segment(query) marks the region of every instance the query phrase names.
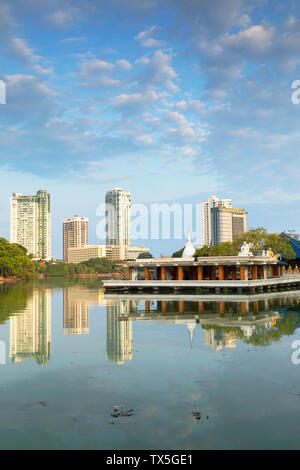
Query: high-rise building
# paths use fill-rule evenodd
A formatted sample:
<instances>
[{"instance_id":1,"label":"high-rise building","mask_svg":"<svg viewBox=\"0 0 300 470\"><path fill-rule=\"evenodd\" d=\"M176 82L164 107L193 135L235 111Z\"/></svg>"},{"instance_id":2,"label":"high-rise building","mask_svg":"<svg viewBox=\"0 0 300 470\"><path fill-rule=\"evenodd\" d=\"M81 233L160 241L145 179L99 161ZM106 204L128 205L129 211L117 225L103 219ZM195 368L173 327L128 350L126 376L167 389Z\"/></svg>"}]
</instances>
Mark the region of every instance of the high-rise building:
<instances>
[{"instance_id":1,"label":"high-rise building","mask_svg":"<svg viewBox=\"0 0 300 470\"><path fill-rule=\"evenodd\" d=\"M51 260L51 224L50 201L50 194L45 190L39 190L36 195L24 195L17 193L13 193L11 201L10 242L17 243L25 247L29 255L33 255L34 259L40 259Z\"/></svg>"},{"instance_id":2,"label":"high-rise building","mask_svg":"<svg viewBox=\"0 0 300 470\"><path fill-rule=\"evenodd\" d=\"M215 207L219 207L232 208L232 199L218 199L218 197L214 195L211 196L209 196L207 201L201 203L201 211L202 233L202 245L210 246L212 241L211 222L211 209Z\"/></svg>"},{"instance_id":3,"label":"high-rise building","mask_svg":"<svg viewBox=\"0 0 300 470\"><path fill-rule=\"evenodd\" d=\"M222 207L215 207L211 209L211 229L212 233L211 238L211 244L214 245L219 244L225 242L231 242L240 235L248 231L248 213L243 209L230 208L226 208L221 206Z\"/></svg>"},{"instance_id":4,"label":"high-rise building","mask_svg":"<svg viewBox=\"0 0 300 470\"><path fill-rule=\"evenodd\" d=\"M63 259L68 262L68 248L79 248L88 245L88 218L80 217L76 214L74 217L63 220Z\"/></svg>"},{"instance_id":5,"label":"high-rise building","mask_svg":"<svg viewBox=\"0 0 300 470\"><path fill-rule=\"evenodd\" d=\"M131 196L130 192L125 192L120 188L116 188L106 193L105 197L106 223L106 244L111 245L124 246L131 245Z\"/></svg>"}]
</instances>

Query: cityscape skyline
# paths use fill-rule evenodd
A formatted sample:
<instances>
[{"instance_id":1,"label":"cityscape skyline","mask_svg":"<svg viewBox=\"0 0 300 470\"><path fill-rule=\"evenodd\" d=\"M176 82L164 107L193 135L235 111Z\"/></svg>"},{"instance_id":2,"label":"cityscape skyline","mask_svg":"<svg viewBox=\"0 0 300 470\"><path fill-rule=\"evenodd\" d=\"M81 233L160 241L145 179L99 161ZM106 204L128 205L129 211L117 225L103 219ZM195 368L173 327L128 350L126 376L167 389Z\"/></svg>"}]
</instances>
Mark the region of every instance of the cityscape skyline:
<instances>
[{"instance_id":1,"label":"cityscape skyline","mask_svg":"<svg viewBox=\"0 0 300 470\"><path fill-rule=\"evenodd\" d=\"M139 237L135 238L137 246L131 246L131 193L124 191L119 187L105 192L105 204L104 225L107 233L99 244L99 234L96 226L97 239L95 244L88 243L89 231L89 218L76 215L62 220L63 230L63 235L61 239L63 256L52 259L63 259L67 262L67 244L72 251L72 262L78 262L86 259L88 251L93 251L93 257L103 256L114 260L114 253L118 255L118 259L132 259L143 251L152 251L142 245L141 239L151 244L152 228L150 237L144 239ZM205 241L211 240L210 244L215 244L224 241L232 241L234 237L254 227L248 227L248 210L232 208L232 199L219 199L214 195L209 195L207 201L197 202L192 209L192 213L188 215L188 219L196 229L194 241L195 246L201 246L200 239L203 247ZM20 230L15 227L21 225L32 225L32 231L37 223L32 223L24 219L24 204L26 205L25 216L33 203L39 205L40 195L46 194L47 198L48 216L46 213L47 224L45 232L48 239L43 243L47 247L47 253L51 253L51 247L52 233L51 228L50 193L45 190L39 190L36 195L24 195L20 193L13 193L11 200L10 223L10 240L17 240ZM178 243L178 236L176 236L176 224L184 222L182 243L186 243L186 237L191 227L184 219L186 207L192 208L190 203L183 203L182 212L177 219L175 209L173 221L170 215L173 209L171 203L168 208L164 202L160 204L154 204L155 209L153 218L152 207L148 213L147 205L135 204L139 214L142 206L147 211L146 222L147 227L150 219L160 226L154 230L159 232L160 236L156 242L163 243L165 238L164 229L164 216L160 219L156 208L166 209L165 214L169 220L170 237L167 242ZM106 241L111 241L108 231L116 234L119 230L118 238L125 230L127 245L108 245ZM36 236L32 236L32 242L19 240L19 243L28 246L30 253L30 243L36 243ZM110 220L109 207L115 219L109 228ZM295 237L296 230L283 230L276 233L289 232ZM139 219L136 227L141 227ZM218 220L223 210L222 219ZM120 194L121 198L117 195L117 200L114 194ZM171 255L170 251L164 254ZM154 257L159 255L154 252ZM106 195L109 195L109 203ZM113 207L117 204L117 210ZM161 246L159 248L161 256Z\"/></svg>"},{"instance_id":2,"label":"cityscape skyline","mask_svg":"<svg viewBox=\"0 0 300 470\"><path fill-rule=\"evenodd\" d=\"M298 79L298 11L295 4L227 0L226 15L221 14L222 1L218 0L215 7L209 2L173 2L173 15L169 15L169 0L141 0L138 8L135 2L120 2L119 8L101 4L101 11L89 0L83 6L59 8L54 0L36 5L28 0L3 1L1 5L1 20L0 31L3 47L1 51L0 78L6 84L6 104L0 104L0 180L0 232L8 239L6 200L14 189L26 194L31 193L33 187L46 187L53 196L53 208L57 218L53 220L53 233L58 231L61 220L75 211L92 219L105 192L112 186L130 187L133 199L140 203L206 200L209 194L230 194L237 207L246 207L251 215L249 226L263 226L274 232L289 228L300 232L300 217L297 162L299 106L292 103L292 83ZM53 257L62 257L58 238L53 238ZM160 254L158 244L154 241L150 250ZM95 222L90 231L95 238L89 242L96 244ZM180 242L173 244L172 251L180 248ZM166 253L166 244L160 249Z\"/></svg>"}]
</instances>

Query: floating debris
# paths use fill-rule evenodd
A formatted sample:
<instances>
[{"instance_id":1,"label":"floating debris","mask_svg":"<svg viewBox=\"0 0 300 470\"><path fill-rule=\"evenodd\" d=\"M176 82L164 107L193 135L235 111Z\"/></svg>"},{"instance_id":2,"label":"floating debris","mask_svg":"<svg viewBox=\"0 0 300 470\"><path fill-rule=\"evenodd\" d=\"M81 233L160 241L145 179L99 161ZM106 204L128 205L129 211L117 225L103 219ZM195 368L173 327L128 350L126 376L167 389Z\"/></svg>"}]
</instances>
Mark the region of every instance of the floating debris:
<instances>
[{"instance_id":1,"label":"floating debris","mask_svg":"<svg viewBox=\"0 0 300 470\"><path fill-rule=\"evenodd\" d=\"M116 405L114 408L114 413L113 413L110 415L114 418L125 417L129 417L134 415L135 413L134 409L132 409L125 411L117 411L121 408L123 408L123 406L121 405Z\"/></svg>"},{"instance_id":2,"label":"floating debris","mask_svg":"<svg viewBox=\"0 0 300 470\"><path fill-rule=\"evenodd\" d=\"M192 412L192 414L195 418L196 420L200 420L201 418L201 412Z\"/></svg>"},{"instance_id":3,"label":"floating debris","mask_svg":"<svg viewBox=\"0 0 300 470\"><path fill-rule=\"evenodd\" d=\"M47 406L47 402L42 400L42 401L37 402L42 406L45 407Z\"/></svg>"}]
</instances>

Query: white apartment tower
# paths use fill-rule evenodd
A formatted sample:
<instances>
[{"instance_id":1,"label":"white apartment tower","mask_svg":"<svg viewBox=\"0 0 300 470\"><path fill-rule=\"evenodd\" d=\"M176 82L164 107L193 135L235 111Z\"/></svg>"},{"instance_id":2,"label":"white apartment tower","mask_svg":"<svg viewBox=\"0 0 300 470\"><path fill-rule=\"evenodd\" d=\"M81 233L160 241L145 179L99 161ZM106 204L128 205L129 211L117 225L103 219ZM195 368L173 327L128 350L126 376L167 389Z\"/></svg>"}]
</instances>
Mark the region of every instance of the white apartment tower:
<instances>
[{"instance_id":1,"label":"white apartment tower","mask_svg":"<svg viewBox=\"0 0 300 470\"><path fill-rule=\"evenodd\" d=\"M116 188L105 193L106 226L106 245L128 246L131 245L131 196L130 192L125 192L120 188Z\"/></svg>"},{"instance_id":2,"label":"white apartment tower","mask_svg":"<svg viewBox=\"0 0 300 470\"><path fill-rule=\"evenodd\" d=\"M18 243L27 249L28 255L32 255L35 259L51 260L51 223L50 200L50 194L45 190L39 190L36 195L23 195L15 192L11 198L10 233L10 239L11 243Z\"/></svg>"},{"instance_id":3,"label":"white apartment tower","mask_svg":"<svg viewBox=\"0 0 300 470\"><path fill-rule=\"evenodd\" d=\"M210 246L212 243L212 238L211 217L211 209L216 207L220 207L231 208L232 206L232 199L218 199L218 197L214 195L208 196L208 200L201 203L201 212L202 234L202 245Z\"/></svg>"},{"instance_id":4,"label":"white apartment tower","mask_svg":"<svg viewBox=\"0 0 300 470\"><path fill-rule=\"evenodd\" d=\"M88 218L76 216L63 220L63 259L68 262L68 248L79 248L88 245Z\"/></svg>"}]
</instances>

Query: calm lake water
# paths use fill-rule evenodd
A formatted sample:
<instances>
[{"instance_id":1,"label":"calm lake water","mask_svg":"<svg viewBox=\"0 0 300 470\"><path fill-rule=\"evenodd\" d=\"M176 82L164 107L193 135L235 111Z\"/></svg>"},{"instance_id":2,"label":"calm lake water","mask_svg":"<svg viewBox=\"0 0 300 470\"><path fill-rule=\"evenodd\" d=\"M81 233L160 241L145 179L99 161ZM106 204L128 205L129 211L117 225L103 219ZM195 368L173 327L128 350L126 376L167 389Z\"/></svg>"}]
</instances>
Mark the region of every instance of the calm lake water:
<instances>
[{"instance_id":1,"label":"calm lake water","mask_svg":"<svg viewBox=\"0 0 300 470\"><path fill-rule=\"evenodd\" d=\"M0 294L0 361L5 364L0 365L0 449L275 449L300 448L299 430L300 416L300 365L292 363L292 353L297 363L297 350L292 348L293 341L300 340L300 291L251 297L224 297L217 302L214 296L189 296L185 299L174 296L105 296L98 282L81 283L53 281L34 284L21 283L11 287L2 287ZM200 420L193 413L201 413ZM121 412L130 416L118 416Z\"/></svg>"}]
</instances>

